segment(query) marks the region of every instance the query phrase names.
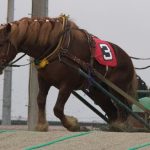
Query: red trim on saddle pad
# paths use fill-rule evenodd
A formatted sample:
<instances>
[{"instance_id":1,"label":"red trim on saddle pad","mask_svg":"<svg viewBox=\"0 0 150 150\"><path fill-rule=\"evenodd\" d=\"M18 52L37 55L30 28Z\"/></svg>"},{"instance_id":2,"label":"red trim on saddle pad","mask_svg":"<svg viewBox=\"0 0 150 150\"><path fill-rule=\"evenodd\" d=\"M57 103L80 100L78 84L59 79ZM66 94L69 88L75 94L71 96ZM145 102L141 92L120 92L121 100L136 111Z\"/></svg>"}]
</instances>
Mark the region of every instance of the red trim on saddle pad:
<instances>
[{"instance_id":1,"label":"red trim on saddle pad","mask_svg":"<svg viewBox=\"0 0 150 150\"><path fill-rule=\"evenodd\" d=\"M113 67L117 66L117 61L114 50L111 45L107 42L100 39L94 36L93 35L93 39L95 42L95 52L94 56L97 61L102 65L109 66L109 67Z\"/></svg>"}]
</instances>

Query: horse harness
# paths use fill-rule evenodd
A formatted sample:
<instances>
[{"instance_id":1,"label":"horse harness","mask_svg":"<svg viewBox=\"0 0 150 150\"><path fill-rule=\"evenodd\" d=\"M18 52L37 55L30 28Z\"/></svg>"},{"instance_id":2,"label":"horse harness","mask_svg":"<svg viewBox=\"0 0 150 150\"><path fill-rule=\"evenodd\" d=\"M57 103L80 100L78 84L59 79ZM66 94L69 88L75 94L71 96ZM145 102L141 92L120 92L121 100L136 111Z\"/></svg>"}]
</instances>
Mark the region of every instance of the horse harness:
<instances>
[{"instance_id":1,"label":"horse harness","mask_svg":"<svg viewBox=\"0 0 150 150\"><path fill-rule=\"evenodd\" d=\"M45 58L39 59L35 59L34 62L37 68L37 69L41 69L45 68L47 64L51 62L57 58L59 58L60 63L61 62L63 57L67 58L76 63L82 68L87 71L90 72L90 68L93 67L94 57L94 53L93 46L94 48L92 37L93 36L86 31L87 30L82 29L70 28L68 25L68 16L63 15L59 18L63 20L63 24L62 31L59 36L59 41L56 47L53 51L53 52L44 57ZM88 43L91 55L90 59L90 63L88 63L80 59L72 54L68 52L70 45L71 40L71 36L70 34L71 30L79 30L85 34L87 38ZM51 50L49 49L47 49L46 52L47 53ZM64 47L65 44L65 49ZM42 55L41 57L43 57Z\"/></svg>"},{"instance_id":2,"label":"horse harness","mask_svg":"<svg viewBox=\"0 0 150 150\"><path fill-rule=\"evenodd\" d=\"M34 61L34 63L37 69L43 69L51 62L58 58L61 63L63 57L67 58L79 65L82 69L86 70L89 74L90 76L93 65L94 59L94 46L93 42L92 35L87 32L87 31L83 29L73 28L69 27L68 22L68 16L64 15L62 15L55 21L59 21L62 20L62 31L58 37L59 40L56 46L55 44L53 47L49 48L46 49L43 54L41 54L39 58L35 58ZM88 43L91 55L89 63L84 61L79 58L68 52L71 40L71 36L70 34L71 30L79 30L85 34L87 38ZM17 59L10 63L4 66L15 67L25 66L33 63L33 61L30 62L30 63L23 65L14 65L14 63L15 63L26 55L26 53L25 53ZM107 65L106 67L106 74L108 70ZM51 53L49 51L53 49L54 49ZM8 52L9 50L10 45L9 43ZM64 47L65 44L65 49Z\"/></svg>"}]
</instances>

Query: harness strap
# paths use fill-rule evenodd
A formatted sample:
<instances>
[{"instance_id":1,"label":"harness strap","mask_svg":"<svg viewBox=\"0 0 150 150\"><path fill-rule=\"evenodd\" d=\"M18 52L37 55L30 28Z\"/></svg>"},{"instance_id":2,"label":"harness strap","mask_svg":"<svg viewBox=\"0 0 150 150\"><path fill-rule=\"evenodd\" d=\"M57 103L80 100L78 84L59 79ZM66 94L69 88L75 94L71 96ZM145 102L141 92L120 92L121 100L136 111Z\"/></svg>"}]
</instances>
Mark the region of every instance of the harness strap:
<instances>
[{"instance_id":1,"label":"harness strap","mask_svg":"<svg viewBox=\"0 0 150 150\"><path fill-rule=\"evenodd\" d=\"M51 53L47 56L41 60L40 61L38 65L38 69L41 69L45 67L49 62L53 60L57 57L58 57L58 53L60 52L62 44L64 39L64 35L63 34L60 38L60 39L57 46L56 47L52 53ZM66 24L67 24L68 16L63 15L59 18L62 19L63 24L62 27L62 32L64 32Z\"/></svg>"}]
</instances>

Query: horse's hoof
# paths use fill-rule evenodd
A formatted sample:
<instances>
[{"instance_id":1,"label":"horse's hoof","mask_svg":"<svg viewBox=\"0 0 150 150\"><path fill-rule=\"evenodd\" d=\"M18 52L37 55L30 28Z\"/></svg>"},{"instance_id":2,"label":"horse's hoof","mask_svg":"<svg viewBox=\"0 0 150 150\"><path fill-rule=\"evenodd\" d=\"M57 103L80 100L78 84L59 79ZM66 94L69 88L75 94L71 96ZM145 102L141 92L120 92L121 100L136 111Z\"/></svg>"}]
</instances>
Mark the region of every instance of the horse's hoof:
<instances>
[{"instance_id":1,"label":"horse's hoof","mask_svg":"<svg viewBox=\"0 0 150 150\"><path fill-rule=\"evenodd\" d=\"M75 117L69 116L65 116L65 117L62 122L62 123L64 126L65 127L70 131L76 132L80 131L80 127L78 123L78 121Z\"/></svg>"},{"instance_id":2,"label":"horse's hoof","mask_svg":"<svg viewBox=\"0 0 150 150\"><path fill-rule=\"evenodd\" d=\"M36 128L34 129L37 131L43 132L47 132L48 130L48 123L44 123L46 124L37 124Z\"/></svg>"},{"instance_id":3,"label":"horse's hoof","mask_svg":"<svg viewBox=\"0 0 150 150\"><path fill-rule=\"evenodd\" d=\"M128 130L127 124L124 122L116 122L118 121L114 122L109 125L109 129L110 131L119 132L127 132Z\"/></svg>"},{"instance_id":4,"label":"horse's hoof","mask_svg":"<svg viewBox=\"0 0 150 150\"><path fill-rule=\"evenodd\" d=\"M78 126L74 127L76 126L68 128L69 131L76 132L87 132L91 130L86 127L82 127Z\"/></svg>"},{"instance_id":5,"label":"horse's hoof","mask_svg":"<svg viewBox=\"0 0 150 150\"><path fill-rule=\"evenodd\" d=\"M80 127L80 131L86 132L90 131L90 129L86 127Z\"/></svg>"}]
</instances>

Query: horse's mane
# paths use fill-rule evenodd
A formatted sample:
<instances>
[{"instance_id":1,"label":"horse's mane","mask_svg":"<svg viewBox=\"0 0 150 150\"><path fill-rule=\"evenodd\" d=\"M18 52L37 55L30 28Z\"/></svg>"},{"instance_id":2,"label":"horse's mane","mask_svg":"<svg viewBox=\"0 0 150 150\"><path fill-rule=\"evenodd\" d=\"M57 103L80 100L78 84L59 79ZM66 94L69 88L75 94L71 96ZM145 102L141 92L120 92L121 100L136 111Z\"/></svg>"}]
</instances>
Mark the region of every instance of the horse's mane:
<instances>
[{"instance_id":1,"label":"horse's mane","mask_svg":"<svg viewBox=\"0 0 150 150\"><path fill-rule=\"evenodd\" d=\"M43 17L39 18L32 17L34 18L29 18L25 17L27 18L23 18L18 21L11 22L12 28L10 35L11 42L13 43L15 47L17 47L21 44L26 44L31 45L38 44L38 46L42 47L46 45L51 44L54 42L53 39L58 36L62 29L62 19L60 18L53 18ZM70 26L70 27L77 28L78 28L76 24L70 20L68 22Z\"/></svg>"}]
</instances>

